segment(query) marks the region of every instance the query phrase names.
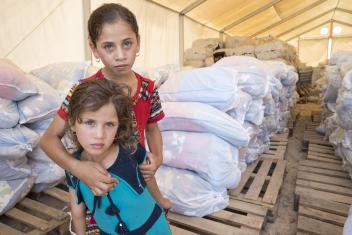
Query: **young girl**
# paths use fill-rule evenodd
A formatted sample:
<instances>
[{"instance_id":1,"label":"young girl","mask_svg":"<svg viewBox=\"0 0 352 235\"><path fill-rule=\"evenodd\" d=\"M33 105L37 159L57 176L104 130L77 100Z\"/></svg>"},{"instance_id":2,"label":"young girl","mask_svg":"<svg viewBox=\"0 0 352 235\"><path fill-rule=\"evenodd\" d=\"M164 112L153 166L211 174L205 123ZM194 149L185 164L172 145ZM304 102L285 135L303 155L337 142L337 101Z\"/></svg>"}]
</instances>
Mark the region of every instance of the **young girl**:
<instances>
[{"instance_id":1,"label":"young girl","mask_svg":"<svg viewBox=\"0 0 352 235\"><path fill-rule=\"evenodd\" d=\"M66 171L67 180L70 190L71 208L74 227L77 234L85 234L85 216L86 206L92 212L102 234L158 234L162 235L171 234L171 232L162 209L155 201L147 189L145 181L137 166L146 161L147 154L145 149L133 136L134 129L131 108L132 103L130 97L126 95L126 89L109 80L101 79L97 80L87 80L78 85L71 98L68 110L67 130L71 133L72 139L78 148L74 155L78 160L98 162L107 169L111 175L119 180L119 184L105 196L95 196L87 185Z\"/></svg>"},{"instance_id":2,"label":"young girl","mask_svg":"<svg viewBox=\"0 0 352 235\"><path fill-rule=\"evenodd\" d=\"M124 84L130 87L133 101L133 111L134 121L136 125L136 135L140 143L144 146L144 134L145 134L149 149L153 156L149 158L149 161L139 166L142 173L149 186L154 188L155 198L162 198L158 202L161 206L167 209L172 206L169 200L160 196L154 177L155 172L162 162L162 138L158 127L157 122L164 117L158 93L152 81L143 77L131 70L140 47L140 40L138 32L138 27L135 16L126 8L118 4L111 4L105 4L98 8L92 13L88 22L89 40L90 47L95 57L101 60L105 66L94 75L87 79L108 79L118 84ZM65 126L65 122L67 119L67 110L70 104L71 96L76 87L73 87L63 103L58 113L49 127L41 139L40 143L42 148L47 154L51 158L59 165L70 172L85 183L92 191L96 196L100 195L104 195L111 190L118 182L116 178L112 177L102 165L93 161L79 161L67 152L61 141L64 134Z\"/></svg>"}]
</instances>

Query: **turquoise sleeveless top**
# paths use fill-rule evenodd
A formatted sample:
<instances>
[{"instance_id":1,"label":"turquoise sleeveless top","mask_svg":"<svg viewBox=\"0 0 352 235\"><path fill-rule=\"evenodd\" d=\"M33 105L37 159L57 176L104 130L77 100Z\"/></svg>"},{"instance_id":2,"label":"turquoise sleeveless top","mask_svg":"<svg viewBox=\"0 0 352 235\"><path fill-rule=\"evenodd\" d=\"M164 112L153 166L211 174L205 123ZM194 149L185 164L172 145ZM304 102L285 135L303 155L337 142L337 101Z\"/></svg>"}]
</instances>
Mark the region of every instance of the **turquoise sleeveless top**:
<instances>
[{"instance_id":1,"label":"turquoise sleeveless top","mask_svg":"<svg viewBox=\"0 0 352 235\"><path fill-rule=\"evenodd\" d=\"M84 202L86 206L93 214L97 224L101 231L101 234L113 234L140 235L144 234L157 235L166 235L171 234L163 209L157 204L146 187L146 183L138 167L145 159L147 154L145 149L139 144L136 151L134 153L120 146L118 155L116 161L107 169L110 174L119 180L118 184L107 196L95 196L88 186L70 173L66 171L66 178L69 187L75 190L77 198L77 204ZM74 154L76 158L80 159L81 151Z\"/></svg>"}]
</instances>

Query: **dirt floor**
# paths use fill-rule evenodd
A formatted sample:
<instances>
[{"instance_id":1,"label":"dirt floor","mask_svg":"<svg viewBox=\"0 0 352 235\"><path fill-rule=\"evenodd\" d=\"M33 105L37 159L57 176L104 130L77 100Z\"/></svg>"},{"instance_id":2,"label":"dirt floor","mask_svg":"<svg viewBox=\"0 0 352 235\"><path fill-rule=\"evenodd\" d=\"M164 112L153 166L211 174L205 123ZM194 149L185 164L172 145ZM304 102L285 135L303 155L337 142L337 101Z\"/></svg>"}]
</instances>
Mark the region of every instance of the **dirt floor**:
<instances>
[{"instance_id":1,"label":"dirt floor","mask_svg":"<svg viewBox=\"0 0 352 235\"><path fill-rule=\"evenodd\" d=\"M286 172L281 190L279 197L277 214L274 221L268 221L262 234L265 235L291 235L296 234L297 230L297 221L298 215L294 208L294 195L295 185L297 173L297 169L299 160L305 158L307 153L302 151L302 146L303 136L306 124L309 120L308 121L309 116L301 116L296 120L292 135L288 138L288 144L285 156L285 158L287 161Z\"/></svg>"}]
</instances>

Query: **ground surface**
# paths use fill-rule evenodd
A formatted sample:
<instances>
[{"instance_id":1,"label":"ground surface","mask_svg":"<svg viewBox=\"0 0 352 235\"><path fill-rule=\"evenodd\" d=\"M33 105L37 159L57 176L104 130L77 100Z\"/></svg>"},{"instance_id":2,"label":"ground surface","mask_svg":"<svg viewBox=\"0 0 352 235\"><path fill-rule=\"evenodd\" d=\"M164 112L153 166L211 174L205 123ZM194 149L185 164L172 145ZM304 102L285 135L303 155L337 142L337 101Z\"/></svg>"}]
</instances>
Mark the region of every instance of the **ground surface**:
<instances>
[{"instance_id":1,"label":"ground surface","mask_svg":"<svg viewBox=\"0 0 352 235\"><path fill-rule=\"evenodd\" d=\"M297 173L297 169L299 160L305 158L306 152L302 152L302 146L303 136L308 117L301 116L296 120L292 136L289 137L285 158L287 161L286 173L279 197L278 205L278 209L276 218L273 223L268 222L265 227L264 231L261 233L264 235L291 235L296 234L297 230L297 213L294 209L294 195L295 185Z\"/></svg>"}]
</instances>

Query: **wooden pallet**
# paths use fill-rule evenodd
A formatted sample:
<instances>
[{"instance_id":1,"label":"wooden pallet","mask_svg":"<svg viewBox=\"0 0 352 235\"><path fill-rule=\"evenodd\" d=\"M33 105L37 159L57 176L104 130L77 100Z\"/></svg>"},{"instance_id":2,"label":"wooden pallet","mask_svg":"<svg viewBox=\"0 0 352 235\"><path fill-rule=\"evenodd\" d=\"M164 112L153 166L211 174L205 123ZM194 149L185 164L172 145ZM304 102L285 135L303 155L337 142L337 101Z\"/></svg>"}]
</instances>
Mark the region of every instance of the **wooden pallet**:
<instances>
[{"instance_id":1,"label":"wooden pallet","mask_svg":"<svg viewBox=\"0 0 352 235\"><path fill-rule=\"evenodd\" d=\"M338 156L335 155L335 152L332 146L329 146L317 144L309 144L308 150L307 159L312 160L321 161L331 163L335 163L339 165L342 165L342 159Z\"/></svg>"},{"instance_id":2,"label":"wooden pallet","mask_svg":"<svg viewBox=\"0 0 352 235\"><path fill-rule=\"evenodd\" d=\"M37 194L31 193L21 201L13 208L0 217L0 234L13 235L21 234L34 235L48 234L50 232L55 232L57 234L68 234L69 217L66 212L67 206L67 202L66 197L56 196L60 194L63 195L63 190L58 188L54 188L43 192L45 193ZM56 197L51 196L54 193Z\"/></svg>"},{"instance_id":3,"label":"wooden pallet","mask_svg":"<svg viewBox=\"0 0 352 235\"><path fill-rule=\"evenodd\" d=\"M284 159L285 154L286 150L287 142L285 146L281 145L271 145L268 150L264 152L264 153L259 156L261 157L269 157L277 159Z\"/></svg>"},{"instance_id":4,"label":"wooden pallet","mask_svg":"<svg viewBox=\"0 0 352 235\"><path fill-rule=\"evenodd\" d=\"M262 157L250 164L246 170L242 175L241 180L239 184L236 189L230 190L230 196L234 199L249 202L255 204L262 205L268 208L270 213L275 217L277 206L276 208L276 204L283 180L286 166L286 161L284 160Z\"/></svg>"},{"instance_id":5,"label":"wooden pallet","mask_svg":"<svg viewBox=\"0 0 352 235\"><path fill-rule=\"evenodd\" d=\"M307 129L304 133L303 142L303 150L308 150L308 146L311 144L315 144L316 145L332 147L331 143L330 143L326 140L325 140L323 135L321 135L314 130L315 131L307 131Z\"/></svg>"},{"instance_id":6,"label":"wooden pallet","mask_svg":"<svg viewBox=\"0 0 352 235\"><path fill-rule=\"evenodd\" d=\"M297 176L295 193L296 197L302 196L313 196L321 199L347 204L352 204L352 182L347 172L343 169L341 164L332 163L321 161L313 160L307 159L309 160L300 160L299 165Z\"/></svg>"},{"instance_id":7,"label":"wooden pallet","mask_svg":"<svg viewBox=\"0 0 352 235\"><path fill-rule=\"evenodd\" d=\"M315 122L320 123L322 119L322 111L312 111L311 114L311 118L312 122Z\"/></svg>"},{"instance_id":8,"label":"wooden pallet","mask_svg":"<svg viewBox=\"0 0 352 235\"><path fill-rule=\"evenodd\" d=\"M277 134L271 137L270 140L270 146L284 146L286 147L288 143L288 139L289 133L280 133L282 134Z\"/></svg>"},{"instance_id":9,"label":"wooden pallet","mask_svg":"<svg viewBox=\"0 0 352 235\"><path fill-rule=\"evenodd\" d=\"M337 234L342 234L344 224L348 215L349 205L322 199L317 200L312 197L302 196L299 200L298 220L297 229L297 234L324 234L328 235Z\"/></svg>"},{"instance_id":10,"label":"wooden pallet","mask_svg":"<svg viewBox=\"0 0 352 235\"><path fill-rule=\"evenodd\" d=\"M168 217L173 235L209 234L217 234L221 235L230 234L259 234L265 224L268 210L262 206L249 203L237 200L230 199L229 206L223 210L218 211L202 218L196 217L190 217L169 212Z\"/></svg>"}]
</instances>

